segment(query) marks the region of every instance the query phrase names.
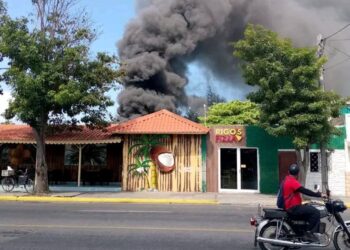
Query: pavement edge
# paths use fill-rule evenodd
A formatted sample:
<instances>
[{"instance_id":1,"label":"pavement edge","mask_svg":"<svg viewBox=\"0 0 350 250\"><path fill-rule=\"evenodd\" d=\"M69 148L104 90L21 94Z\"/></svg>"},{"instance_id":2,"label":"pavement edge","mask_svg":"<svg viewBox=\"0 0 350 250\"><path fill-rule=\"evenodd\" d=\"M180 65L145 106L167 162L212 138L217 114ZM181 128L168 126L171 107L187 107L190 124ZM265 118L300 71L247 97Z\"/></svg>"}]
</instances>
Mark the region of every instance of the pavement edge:
<instances>
[{"instance_id":1,"label":"pavement edge","mask_svg":"<svg viewBox=\"0 0 350 250\"><path fill-rule=\"evenodd\" d=\"M196 199L167 199L145 198L102 198L80 197L64 197L42 196L0 196L0 201L10 201L33 202L45 202L80 203L80 202L87 203L138 203L161 204L191 204L196 205L194 204L203 205L219 205L218 201L214 200Z\"/></svg>"}]
</instances>

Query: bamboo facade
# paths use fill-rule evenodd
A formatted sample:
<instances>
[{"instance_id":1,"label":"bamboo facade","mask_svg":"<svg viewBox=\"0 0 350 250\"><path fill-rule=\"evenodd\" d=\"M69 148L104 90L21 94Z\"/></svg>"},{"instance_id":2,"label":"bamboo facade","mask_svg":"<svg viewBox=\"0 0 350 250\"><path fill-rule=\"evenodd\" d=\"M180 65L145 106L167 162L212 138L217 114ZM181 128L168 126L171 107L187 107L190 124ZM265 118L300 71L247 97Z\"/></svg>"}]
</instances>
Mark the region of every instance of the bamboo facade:
<instances>
[{"instance_id":1,"label":"bamboo facade","mask_svg":"<svg viewBox=\"0 0 350 250\"><path fill-rule=\"evenodd\" d=\"M163 140L165 147L175 155L175 169L169 173L161 173L157 167L157 190L164 192L202 192L202 168L201 135L173 135L168 138ZM135 162L134 152L129 153L129 149L136 141L137 137L133 136L125 136L124 140L123 155L124 162L123 163L123 190L128 191L139 191L144 189L148 189L147 182L145 178L135 176L130 172L128 171L129 165ZM150 173L148 173L148 179L150 180Z\"/></svg>"}]
</instances>

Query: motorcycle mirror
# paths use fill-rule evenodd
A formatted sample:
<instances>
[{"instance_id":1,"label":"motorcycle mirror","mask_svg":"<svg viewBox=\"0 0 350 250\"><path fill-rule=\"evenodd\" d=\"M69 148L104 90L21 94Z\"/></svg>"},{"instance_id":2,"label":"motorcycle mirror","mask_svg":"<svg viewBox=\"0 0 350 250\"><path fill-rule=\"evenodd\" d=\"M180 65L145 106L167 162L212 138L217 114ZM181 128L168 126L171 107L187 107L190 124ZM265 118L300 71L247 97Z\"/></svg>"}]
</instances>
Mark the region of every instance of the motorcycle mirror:
<instances>
[{"instance_id":1,"label":"motorcycle mirror","mask_svg":"<svg viewBox=\"0 0 350 250\"><path fill-rule=\"evenodd\" d=\"M321 187L317 184L314 185L314 190L317 192L319 192L320 188Z\"/></svg>"}]
</instances>

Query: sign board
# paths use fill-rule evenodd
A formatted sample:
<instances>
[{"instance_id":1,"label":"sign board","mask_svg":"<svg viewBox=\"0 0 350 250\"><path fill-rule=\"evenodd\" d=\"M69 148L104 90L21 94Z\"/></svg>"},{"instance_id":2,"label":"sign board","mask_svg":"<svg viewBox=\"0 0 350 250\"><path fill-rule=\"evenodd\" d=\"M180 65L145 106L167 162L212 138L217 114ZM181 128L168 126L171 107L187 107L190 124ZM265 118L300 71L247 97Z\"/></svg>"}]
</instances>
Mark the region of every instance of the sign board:
<instances>
[{"instance_id":1,"label":"sign board","mask_svg":"<svg viewBox=\"0 0 350 250\"><path fill-rule=\"evenodd\" d=\"M241 128L215 128L214 132L215 134L215 142L218 143L232 143L239 142L242 140L244 135L243 134L244 130Z\"/></svg>"}]
</instances>

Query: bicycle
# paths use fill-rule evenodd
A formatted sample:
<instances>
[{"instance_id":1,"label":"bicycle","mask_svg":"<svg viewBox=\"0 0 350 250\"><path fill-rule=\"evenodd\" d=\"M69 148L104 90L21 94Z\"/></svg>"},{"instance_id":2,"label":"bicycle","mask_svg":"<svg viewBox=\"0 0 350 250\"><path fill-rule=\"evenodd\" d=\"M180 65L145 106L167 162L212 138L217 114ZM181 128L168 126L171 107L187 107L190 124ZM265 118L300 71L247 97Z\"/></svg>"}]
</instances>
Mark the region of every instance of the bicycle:
<instances>
[{"instance_id":1,"label":"bicycle","mask_svg":"<svg viewBox=\"0 0 350 250\"><path fill-rule=\"evenodd\" d=\"M34 189L34 184L33 179L29 178L28 169L27 167L24 172L21 170L16 171L16 174L15 171L10 167L8 167L7 170L2 170L1 173L2 178L1 183L2 187L5 192L10 192L14 189L15 185L17 188L19 185L23 185L27 193L33 193Z\"/></svg>"}]
</instances>

